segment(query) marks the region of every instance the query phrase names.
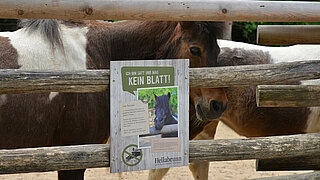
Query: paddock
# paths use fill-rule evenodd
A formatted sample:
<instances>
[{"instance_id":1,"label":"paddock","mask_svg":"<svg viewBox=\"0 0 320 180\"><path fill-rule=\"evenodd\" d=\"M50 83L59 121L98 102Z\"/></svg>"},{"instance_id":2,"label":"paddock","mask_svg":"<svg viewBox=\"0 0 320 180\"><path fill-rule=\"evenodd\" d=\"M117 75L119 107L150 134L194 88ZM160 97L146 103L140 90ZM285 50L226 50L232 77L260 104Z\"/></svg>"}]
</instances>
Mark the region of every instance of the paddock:
<instances>
[{"instance_id":1,"label":"paddock","mask_svg":"<svg viewBox=\"0 0 320 180\"><path fill-rule=\"evenodd\" d=\"M178 1L173 2L159 1L152 2L140 0L130 1L84 1L76 5L75 1L31 1L23 0L17 1L5 0L0 3L0 18L47 18L70 19L120 19L155 20L212 20L235 21L279 21L320 22L319 10L320 3L304 2L277 2L255 1L208 1L198 2L188 1L184 2ZM228 140L190 141L190 162L205 161L227 161L257 159L288 158L300 156L320 156L320 134L305 134L286 136ZM109 165L109 146L104 144L98 145L87 145L6 150L0 150L0 173L4 174L66 170L86 168L105 167ZM200 87L204 88L215 87L223 87L253 85L268 85L320 78L319 60L254 66L209 68L194 68L190 70L190 87ZM18 70L0 70L0 93L7 94L15 93L54 92L101 92L107 90L109 82L109 70L98 70L74 72L24 71ZM314 100L314 95L307 95L303 106L319 106L320 101ZM319 92L319 88L309 88L301 85L292 89L306 88L303 90ZM270 86L260 86L260 89L273 88ZM277 106L288 106L288 102ZM310 169L319 169L318 165Z\"/></svg>"}]
</instances>

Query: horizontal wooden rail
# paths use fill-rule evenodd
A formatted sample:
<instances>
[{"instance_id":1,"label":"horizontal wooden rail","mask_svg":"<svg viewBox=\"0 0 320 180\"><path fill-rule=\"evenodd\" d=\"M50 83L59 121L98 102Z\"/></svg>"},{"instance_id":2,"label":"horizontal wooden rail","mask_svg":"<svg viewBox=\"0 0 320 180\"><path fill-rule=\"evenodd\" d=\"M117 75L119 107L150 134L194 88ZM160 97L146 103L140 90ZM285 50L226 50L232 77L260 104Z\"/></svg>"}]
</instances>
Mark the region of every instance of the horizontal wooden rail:
<instances>
[{"instance_id":1,"label":"horizontal wooden rail","mask_svg":"<svg viewBox=\"0 0 320 180\"><path fill-rule=\"evenodd\" d=\"M304 44L320 44L320 25L259 25L257 31L257 43L263 45L283 45Z\"/></svg>"},{"instance_id":2,"label":"horizontal wooden rail","mask_svg":"<svg viewBox=\"0 0 320 180\"><path fill-rule=\"evenodd\" d=\"M318 85L261 85L257 86L256 93L256 99L258 107L307 107L320 106L320 84Z\"/></svg>"},{"instance_id":3,"label":"horizontal wooden rail","mask_svg":"<svg viewBox=\"0 0 320 180\"><path fill-rule=\"evenodd\" d=\"M209 68L190 68L190 88L209 88L220 87L239 86L265 84L274 84L294 82L302 80L312 79L316 79L320 78L320 61L302 61L298 62L258 65L236 66ZM37 71L28 71L8 69L4 70L0 70L0 93L5 94L17 93L56 92L77 92L81 93L86 92L99 92L107 90L109 86L109 70L97 70L70 72L59 72Z\"/></svg>"},{"instance_id":4,"label":"horizontal wooden rail","mask_svg":"<svg viewBox=\"0 0 320 180\"><path fill-rule=\"evenodd\" d=\"M282 171L303 170L320 170L320 156L318 155L316 156L302 156L292 157L282 158L262 159L258 159L256 163L256 170L259 171Z\"/></svg>"},{"instance_id":5,"label":"horizontal wooden rail","mask_svg":"<svg viewBox=\"0 0 320 180\"><path fill-rule=\"evenodd\" d=\"M6 69L4 70L0 70L0 93L5 94L18 93L16 94L25 93L52 92L77 92L81 93L90 92L100 92L108 90L109 80L109 70L98 70L78 71L74 72L42 71L27 71L12 69Z\"/></svg>"},{"instance_id":6,"label":"horizontal wooden rail","mask_svg":"<svg viewBox=\"0 0 320 180\"><path fill-rule=\"evenodd\" d=\"M221 140L212 140L190 141L189 152L190 162L203 161L218 161L243 160L263 158L295 157L296 156L307 155L311 156L320 154L320 134L303 134L301 135L281 136L257 138L245 139ZM109 145L103 144L94 144L90 145L67 146L53 147L29 148L22 149L4 150L0 150L0 174L20 173L29 172L38 172L62 170L67 170L109 166Z\"/></svg>"},{"instance_id":7,"label":"horizontal wooden rail","mask_svg":"<svg viewBox=\"0 0 320 180\"><path fill-rule=\"evenodd\" d=\"M95 19L108 20L112 19L117 20L169 20L184 21L188 20L207 21L211 20L222 21L252 21L305 22L320 22L320 3L314 2L290 2L284 1L280 2L241 0L151 0L102 0L53 0L0 0L0 18L20 19L24 18L37 19Z\"/></svg>"},{"instance_id":8,"label":"horizontal wooden rail","mask_svg":"<svg viewBox=\"0 0 320 180\"><path fill-rule=\"evenodd\" d=\"M253 180L315 180L320 178L320 172L310 172L312 173L307 173L291 175L280 176L276 176L263 178L250 179Z\"/></svg>"}]
</instances>

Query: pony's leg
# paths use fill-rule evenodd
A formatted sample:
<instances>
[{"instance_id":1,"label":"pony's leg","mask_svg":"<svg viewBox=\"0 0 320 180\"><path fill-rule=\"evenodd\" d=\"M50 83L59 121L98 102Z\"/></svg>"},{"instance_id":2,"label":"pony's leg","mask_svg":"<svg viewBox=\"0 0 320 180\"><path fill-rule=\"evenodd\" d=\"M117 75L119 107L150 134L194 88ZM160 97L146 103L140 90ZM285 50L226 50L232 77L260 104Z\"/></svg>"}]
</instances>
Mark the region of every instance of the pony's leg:
<instances>
[{"instance_id":1,"label":"pony's leg","mask_svg":"<svg viewBox=\"0 0 320 180\"><path fill-rule=\"evenodd\" d=\"M209 162L205 161L201 162L189 163L189 168L193 175L194 179L199 180L207 180L208 178L209 166ZM217 126L219 121L215 120L205 126L204 129L192 140L205 140L214 139L214 134L215 136Z\"/></svg>"},{"instance_id":2,"label":"pony's leg","mask_svg":"<svg viewBox=\"0 0 320 180\"><path fill-rule=\"evenodd\" d=\"M199 162L191 163L189 164L189 168L192 173L193 176L195 180L207 180L208 178L209 166L209 162L205 161L201 162Z\"/></svg>"},{"instance_id":3,"label":"pony's leg","mask_svg":"<svg viewBox=\"0 0 320 180\"><path fill-rule=\"evenodd\" d=\"M169 168L164 168L162 169L155 169L149 170L148 180L161 180L169 170Z\"/></svg>"},{"instance_id":4,"label":"pony's leg","mask_svg":"<svg viewBox=\"0 0 320 180\"><path fill-rule=\"evenodd\" d=\"M70 170L58 171L58 179L61 180L84 180L84 175L85 169L82 169L78 170Z\"/></svg>"}]
</instances>

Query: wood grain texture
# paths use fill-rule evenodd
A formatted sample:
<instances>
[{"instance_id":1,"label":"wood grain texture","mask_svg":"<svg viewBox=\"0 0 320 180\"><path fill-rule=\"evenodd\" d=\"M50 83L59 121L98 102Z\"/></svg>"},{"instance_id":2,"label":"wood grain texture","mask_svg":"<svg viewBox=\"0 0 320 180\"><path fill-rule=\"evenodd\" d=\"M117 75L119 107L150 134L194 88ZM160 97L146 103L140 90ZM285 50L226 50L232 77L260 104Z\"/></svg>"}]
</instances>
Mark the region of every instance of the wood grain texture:
<instances>
[{"instance_id":1,"label":"wood grain texture","mask_svg":"<svg viewBox=\"0 0 320 180\"><path fill-rule=\"evenodd\" d=\"M12 69L0 69L0 93L7 94L33 93L42 92L76 92L80 93L91 92L99 92L106 91L109 86L109 70L92 70L72 72L67 72L33 71L27 71Z\"/></svg>"},{"instance_id":2,"label":"wood grain texture","mask_svg":"<svg viewBox=\"0 0 320 180\"><path fill-rule=\"evenodd\" d=\"M203 161L218 161L241 160L268 158L293 157L305 155L311 156L320 155L320 134L314 133L316 134L308 134L285 136L279 136L258 138L242 139L220 140L208 140L190 141L189 152L190 162ZM8 150L0 150L0 174L31 172L37 172L72 169L79 169L93 167L102 167L109 166L109 145L103 144L94 144L90 145L86 145L53 147L31 148Z\"/></svg>"},{"instance_id":3,"label":"wood grain texture","mask_svg":"<svg viewBox=\"0 0 320 180\"><path fill-rule=\"evenodd\" d=\"M305 61L285 63L260 65L236 66L204 68L191 68L189 73L190 79L190 87L205 88L239 86L243 86L265 84L276 84L294 82L311 79L316 79L320 78L320 61ZM5 94L18 93L45 92L99 92L107 90L109 87L109 70L97 70L69 72L28 71L16 70L9 69L7 70L0 70L0 93Z\"/></svg>"},{"instance_id":4,"label":"wood grain texture","mask_svg":"<svg viewBox=\"0 0 320 180\"><path fill-rule=\"evenodd\" d=\"M190 87L197 87L201 88L212 87L222 87L239 86L243 86L265 84L278 84L283 83L296 82L301 80L314 79L318 79L320 75L320 61L299 61L295 62L285 63L271 64L257 65L235 66L224 67L210 68L195 68L191 69L190 74Z\"/></svg>"},{"instance_id":5,"label":"wood grain texture","mask_svg":"<svg viewBox=\"0 0 320 180\"><path fill-rule=\"evenodd\" d=\"M259 25L257 31L257 43L263 45L283 45L304 44L320 44L320 26L318 25Z\"/></svg>"},{"instance_id":6,"label":"wood grain texture","mask_svg":"<svg viewBox=\"0 0 320 180\"><path fill-rule=\"evenodd\" d=\"M285 158L264 159L260 159L256 161L256 170L259 171L282 171L303 170L320 170L320 158L319 154L314 156L301 156Z\"/></svg>"},{"instance_id":7,"label":"wood grain texture","mask_svg":"<svg viewBox=\"0 0 320 180\"><path fill-rule=\"evenodd\" d=\"M256 91L256 99L258 107L309 107L320 106L320 85L258 85Z\"/></svg>"},{"instance_id":8,"label":"wood grain texture","mask_svg":"<svg viewBox=\"0 0 320 180\"><path fill-rule=\"evenodd\" d=\"M312 173L298 174L294 175L278 176L264 178L260 178L252 179L250 180L315 180L320 178L320 172L310 172Z\"/></svg>"},{"instance_id":9,"label":"wood grain texture","mask_svg":"<svg viewBox=\"0 0 320 180\"><path fill-rule=\"evenodd\" d=\"M180 20L184 21L189 20L207 21L211 20L222 21L252 21L305 22L320 22L320 4L316 2L276 2L260 1L240 0L236 1L232 0L177 0L173 1L165 0L156 0L152 1L146 0L133 0L129 1L125 0L102 0L54 0L0 0L0 18L19 19L25 18L36 19L95 19L108 20L112 19L119 20Z\"/></svg>"}]
</instances>

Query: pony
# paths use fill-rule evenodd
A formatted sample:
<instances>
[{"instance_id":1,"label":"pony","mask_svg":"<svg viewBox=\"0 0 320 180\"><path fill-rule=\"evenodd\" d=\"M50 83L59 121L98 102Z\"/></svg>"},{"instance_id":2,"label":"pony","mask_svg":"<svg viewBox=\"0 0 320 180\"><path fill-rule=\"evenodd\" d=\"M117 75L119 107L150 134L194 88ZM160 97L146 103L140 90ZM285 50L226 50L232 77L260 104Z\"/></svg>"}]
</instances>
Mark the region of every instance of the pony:
<instances>
[{"instance_id":1,"label":"pony","mask_svg":"<svg viewBox=\"0 0 320 180\"><path fill-rule=\"evenodd\" d=\"M231 99L229 108L222 117L219 118L220 120L233 129L239 134L248 137L257 137L279 135L283 135L320 132L320 112L318 107L294 107L288 108L284 107L278 108L258 108L256 105L256 96L255 92L256 86L252 86L250 87L235 87L225 88L227 92L227 96ZM242 65L268 64L272 63L289 62L307 60L314 60L320 58L319 45L297 45L285 47L267 47L227 41L223 41L220 43L231 47L229 48L222 48L223 54L219 59L219 66ZM295 84L316 85L320 85L320 80L309 80L298 82ZM234 98L241 94L241 98ZM237 109L237 114L234 110ZM243 103L247 104L245 107Z\"/></svg>"},{"instance_id":2,"label":"pony","mask_svg":"<svg viewBox=\"0 0 320 180\"><path fill-rule=\"evenodd\" d=\"M162 129L164 125L177 124L178 124L178 122L172 114L169 108L169 103L171 95L169 91L167 95L158 96L154 94L155 99L156 101L155 110L155 114L156 116L154 120L155 124L155 128L158 130L160 130Z\"/></svg>"},{"instance_id":3,"label":"pony","mask_svg":"<svg viewBox=\"0 0 320 180\"><path fill-rule=\"evenodd\" d=\"M222 122L228 126L241 136L252 137L258 137L280 135L286 135L308 133L320 132L320 107L276 107L269 108L265 107L261 108L257 107L256 102L256 86L240 86L238 87L231 87L225 88L228 101L228 107L221 117L215 120L202 123L201 127L190 124L190 140L203 140L214 139L218 123ZM230 66L251 65L298 61L320 59L319 45L296 45L285 47L269 47L225 40L218 40L221 51L218 57L218 66ZM209 162L189 163L189 168L192 172L194 179L204 180L208 178ZM152 170L149 174L149 179L162 179L169 169ZM297 84L320 84L320 80L310 80L308 81L297 82ZM196 119L194 107L189 106L190 118Z\"/></svg>"},{"instance_id":4,"label":"pony","mask_svg":"<svg viewBox=\"0 0 320 180\"><path fill-rule=\"evenodd\" d=\"M125 21L114 23L104 23L92 21L32 20L26 20L21 23L22 28L13 32L0 32L0 69L42 70L69 71L93 69L105 69L110 68L110 60L117 60L189 58L191 67L197 67L216 66L219 49L216 39L222 24L215 22L185 22ZM109 114L110 109L109 98L109 90L105 92L97 93L59 93L55 92L31 94L8 94L0 95L0 148L10 149L14 148L48 146L85 144L96 143L106 143L109 136L110 123ZM201 113L200 117L204 121L214 115L218 117L222 114L227 101L224 89L190 89L190 102L193 106L208 109L207 114ZM58 179L84 179L85 168L80 170L72 170L58 171ZM210 108L210 104L221 104L219 108Z\"/></svg>"}]
</instances>

